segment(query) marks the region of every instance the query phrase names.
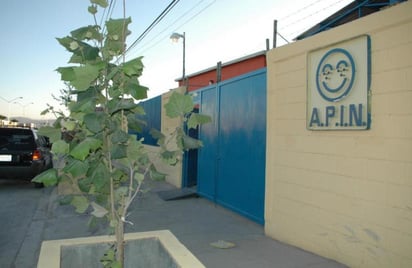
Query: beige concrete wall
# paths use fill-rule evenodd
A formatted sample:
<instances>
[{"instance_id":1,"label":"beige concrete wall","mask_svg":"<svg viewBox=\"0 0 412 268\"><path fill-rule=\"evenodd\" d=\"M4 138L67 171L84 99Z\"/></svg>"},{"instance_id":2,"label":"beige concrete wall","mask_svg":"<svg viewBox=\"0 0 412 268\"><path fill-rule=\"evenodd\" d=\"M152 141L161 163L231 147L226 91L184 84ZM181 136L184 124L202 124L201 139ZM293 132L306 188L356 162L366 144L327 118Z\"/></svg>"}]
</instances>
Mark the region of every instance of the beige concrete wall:
<instances>
[{"instance_id":1,"label":"beige concrete wall","mask_svg":"<svg viewBox=\"0 0 412 268\"><path fill-rule=\"evenodd\" d=\"M409 1L304 40L268 52L268 89L266 187L265 214L265 231L268 236L333 259L352 267L412 267L412 2ZM352 38L367 33L371 39L371 129L364 131L310 131L306 129L306 59L309 51Z\"/></svg>"},{"instance_id":2,"label":"beige concrete wall","mask_svg":"<svg viewBox=\"0 0 412 268\"><path fill-rule=\"evenodd\" d=\"M147 146L147 147L151 153L151 158L152 158L157 169L161 172L167 174L166 179L167 182L179 188L183 187L182 186L182 158L175 166L171 166L166 163L162 162L157 156L160 148L153 146ZM174 118L174 119L168 117L164 108L164 106L168 101L172 93L175 91L182 93L186 92L185 91L185 87L180 87L163 94L161 97L161 132L166 135L166 140L173 139L173 133L176 128L180 123L178 119ZM169 150L176 150L177 146L175 141L171 140L170 142L166 141Z\"/></svg>"},{"instance_id":3,"label":"beige concrete wall","mask_svg":"<svg viewBox=\"0 0 412 268\"><path fill-rule=\"evenodd\" d=\"M162 161L159 155L160 151L160 147L156 146L145 145L145 148L149 154L149 157L155 166L157 170L158 171L164 174L166 174L166 176L165 180L169 183L177 187L177 188L181 188L182 186L182 163L181 161L177 164L174 166L172 166Z\"/></svg>"}]
</instances>

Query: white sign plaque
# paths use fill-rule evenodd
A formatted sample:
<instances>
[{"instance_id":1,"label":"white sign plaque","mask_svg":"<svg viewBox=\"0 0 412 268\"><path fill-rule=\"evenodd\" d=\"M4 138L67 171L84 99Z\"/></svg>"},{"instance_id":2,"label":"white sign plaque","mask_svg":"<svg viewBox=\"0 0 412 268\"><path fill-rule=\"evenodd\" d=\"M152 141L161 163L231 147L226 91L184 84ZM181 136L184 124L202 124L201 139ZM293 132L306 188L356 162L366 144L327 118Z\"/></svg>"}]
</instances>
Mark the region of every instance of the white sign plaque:
<instances>
[{"instance_id":1,"label":"white sign plaque","mask_svg":"<svg viewBox=\"0 0 412 268\"><path fill-rule=\"evenodd\" d=\"M308 53L307 80L307 128L311 130L362 130L370 128L369 86L370 84L370 37L365 35L333 45L312 51Z\"/></svg>"}]
</instances>

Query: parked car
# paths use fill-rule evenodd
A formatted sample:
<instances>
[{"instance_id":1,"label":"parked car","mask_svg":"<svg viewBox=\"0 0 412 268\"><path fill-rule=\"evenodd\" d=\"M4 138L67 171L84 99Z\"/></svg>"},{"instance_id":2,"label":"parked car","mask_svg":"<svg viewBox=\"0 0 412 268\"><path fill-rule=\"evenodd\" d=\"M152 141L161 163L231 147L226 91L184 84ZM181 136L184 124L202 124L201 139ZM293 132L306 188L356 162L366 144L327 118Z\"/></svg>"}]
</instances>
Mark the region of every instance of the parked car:
<instances>
[{"instance_id":1,"label":"parked car","mask_svg":"<svg viewBox=\"0 0 412 268\"><path fill-rule=\"evenodd\" d=\"M38 135L34 129L27 128L5 127L0 129L0 179L9 179L30 180L42 172L52 167L52 155L50 151L50 144L47 137ZM41 184L35 183L35 187L41 187Z\"/></svg>"}]
</instances>

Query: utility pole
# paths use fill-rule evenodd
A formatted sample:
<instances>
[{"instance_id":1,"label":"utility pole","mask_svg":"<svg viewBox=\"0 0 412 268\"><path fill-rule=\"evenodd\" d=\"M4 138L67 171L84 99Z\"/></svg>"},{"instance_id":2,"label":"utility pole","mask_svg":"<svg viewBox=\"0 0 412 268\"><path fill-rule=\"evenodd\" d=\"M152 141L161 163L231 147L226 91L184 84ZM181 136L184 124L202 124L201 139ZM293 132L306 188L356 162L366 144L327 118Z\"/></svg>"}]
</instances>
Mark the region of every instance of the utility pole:
<instances>
[{"instance_id":1,"label":"utility pole","mask_svg":"<svg viewBox=\"0 0 412 268\"><path fill-rule=\"evenodd\" d=\"M274 20L274 25L273 40L273 48L276 48L277 44L277 20Z\"/></svg>"}]
</instances>

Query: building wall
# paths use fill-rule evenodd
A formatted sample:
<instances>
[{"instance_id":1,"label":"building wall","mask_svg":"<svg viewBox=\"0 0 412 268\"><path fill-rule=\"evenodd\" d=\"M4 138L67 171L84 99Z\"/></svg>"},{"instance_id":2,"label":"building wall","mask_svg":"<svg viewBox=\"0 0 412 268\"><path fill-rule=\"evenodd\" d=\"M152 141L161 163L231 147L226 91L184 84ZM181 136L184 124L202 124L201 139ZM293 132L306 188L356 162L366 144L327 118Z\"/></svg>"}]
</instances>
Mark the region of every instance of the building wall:
<instances>
[{"instance_id":1,"label":"building wall","mask_svg":"<svg viewBox=\"0 0 412 268\"><path fill-rule=\"evenodd\" d=\"M266 172L265 228L266 235L276 239L341 262L351 267L412 267L412 2L408 1L342 26L289 45L277 48L268 52L267 133ZM361 131L311 131L306 129L306 112L307 52L365 34L369 35L371 40L371 129Z\"/></svg>"},{"instance_id":2,"label":"building wall","mask_svg":"<svg viewBox=\"0 0 412 268\"><path fill-rule=\"evenodd\" d=\"M166 181L171 184L179 188L183 187L182 186L182 159L174 166L169 165L161 160L158 155L160 151L160 147L158 146L145 145L145 146L149 153L149 157L155 166L158 171L166 174ZM166 136L166 140L173 139L172 133L176 128L179 124L179 120L175 118L171 118L167 116L165 111L164 106L168 101L172 93L175 91L182 93L186 92L184 87L179 87L161 95L161 127L160 131ZM175 141L173 140L169 142L166 141L169 150L174 150L178 149Z\"/></svg>"},{"instance_id":3,"label":"building wall","mask_svg":"<svg viewBox=\"0 0 412 268\"><path fill-rule=\"evenodd\" d=\"M146 114L142 115L137 115L137 118L144 121L146 124L142 128L142 132L133 132L129 130L129 133L133 133L137 135L137 139L143 138L143 144L154 146L157 146L157 141L150 133L151 129L155 129L160 131L161 127L161 95L153 98L139 103L143 108Z\"/></svg>"},{"instance_id":4,"label":"building wall","mask_svg":"<svg viewBox=\"0 0 412 268\"><path fill-rule=\"evenodd\" d=\"M266 67L266 55L259 55L241 61L226 65L222 66L221 77L221 81L224 81L247 73ZM217 76L216 69L212 69L196 75L187 77L189 83L188 88L188 92L196 90L200 88L208 86L211 80L216 84ZM182 81L179 81L179 85L182 86L183 85Z\"/></svg>"}]
</instances>

